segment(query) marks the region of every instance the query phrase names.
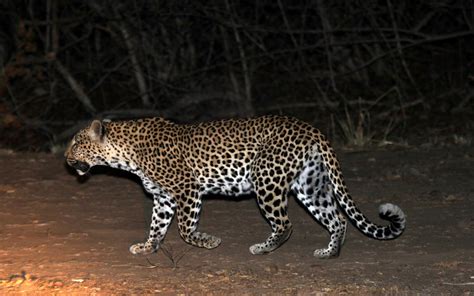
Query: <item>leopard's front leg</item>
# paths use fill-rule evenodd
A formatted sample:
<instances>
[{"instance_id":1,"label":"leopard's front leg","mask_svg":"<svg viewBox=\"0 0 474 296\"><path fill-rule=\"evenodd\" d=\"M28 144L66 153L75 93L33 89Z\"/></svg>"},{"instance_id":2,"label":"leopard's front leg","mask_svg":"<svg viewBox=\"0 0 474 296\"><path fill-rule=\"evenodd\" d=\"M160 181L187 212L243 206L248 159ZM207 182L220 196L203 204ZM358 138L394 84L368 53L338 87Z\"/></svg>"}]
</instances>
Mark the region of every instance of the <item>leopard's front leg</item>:
<instances>
[{"instance_id":1,"label":"leopard's front leg","mask_svg":"<svg viewBox=\"0 0 474 296\"><path fill-rule=\"evenodd\" d=\"M188 243L195 246L210 249L215 248L221 244L221 239L209 234L197 231L202 202L200 193L196 190L190 190L183 193L179 198L177 210L177 216L179 232L182 238Z\"/></svg>"},{"instance_id":2,"label":"leopard's front leg","mask_svg":"<svg viewBox=\"0 0 474 296\"><path fill-rule=\"evenodd\" d=\"M172 197L168 195L163 193L154 194L154 204L151 221L149 236L146 242L142 243L138 243L130 246L129 250L133 255L140 254L144 254L142 255L150 254L158 250L160 242L162 241L166 234L169 225L173 217L175 210L176 206L175 202Z\"/></svg>"}]
</instances>

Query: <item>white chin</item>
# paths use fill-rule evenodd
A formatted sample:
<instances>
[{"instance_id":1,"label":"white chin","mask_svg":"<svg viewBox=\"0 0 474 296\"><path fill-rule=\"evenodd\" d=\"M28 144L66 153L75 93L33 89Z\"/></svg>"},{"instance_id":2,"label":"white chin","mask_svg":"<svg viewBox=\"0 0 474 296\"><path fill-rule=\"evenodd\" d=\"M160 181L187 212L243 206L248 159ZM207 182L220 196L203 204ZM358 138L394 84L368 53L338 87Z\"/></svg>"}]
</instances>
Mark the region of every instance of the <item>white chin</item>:
<instances>
[{"instance_id":1,"label":"white chin","mask_svg":"<svg viewBox=\"0 0 474 296\"><path fill-rule=\"evenodd\" d=\"M79 175L82 176L86 174L87 173L79 170L76 170Z\"/></svg>"}]
</instances>

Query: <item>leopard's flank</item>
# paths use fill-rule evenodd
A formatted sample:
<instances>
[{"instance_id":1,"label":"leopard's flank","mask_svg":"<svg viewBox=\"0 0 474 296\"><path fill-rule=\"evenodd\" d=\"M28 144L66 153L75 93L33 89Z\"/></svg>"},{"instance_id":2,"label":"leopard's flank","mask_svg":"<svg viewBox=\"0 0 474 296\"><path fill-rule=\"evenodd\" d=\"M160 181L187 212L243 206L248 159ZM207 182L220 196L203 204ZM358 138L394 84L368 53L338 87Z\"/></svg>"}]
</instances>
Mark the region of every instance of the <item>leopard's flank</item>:
<instances>
[{"instance_id":1,"label":"leopard's flank","mask_svg":"<svg viewBox=\"0 0 474 296\"><path fill-rule=\"evenodd\" d=\"M345 185L338 161L333 150L321 132L308 124L292 118L276 116L265 116L252 119L223 120L193 125L179 125L161 118L153 118L124 121L93 121L90 126L78 132L71 141L65 153L67 163L81 175L86 174L92 166L103 165L130 171L140 177L146 190L153 195L154 203L148 239L143 243L133 244L129 251L134 254L148 254L156 251L164 238L172 218L176 216L180 235L189 244L210 249L217 247L221 242L221 238L197 231L203 195L213 193L235 196L255 192L260 209L271 227L271 233L265 241L250 246L251 254L262 254L270 252L282 245L291 236L292 228L287 211L288 196L292 192L301 203L330 233L330 241L328 247L313 251L316 257L327 258L338 255L345 238L347 224L345 216L366 236L379 240L393 239L401 235L405 227L405 215L398 206L387 203L379 207L380 216L390 222L388 226L380 226L373 223L357 208Z\"/></svg>"}]
</instances>

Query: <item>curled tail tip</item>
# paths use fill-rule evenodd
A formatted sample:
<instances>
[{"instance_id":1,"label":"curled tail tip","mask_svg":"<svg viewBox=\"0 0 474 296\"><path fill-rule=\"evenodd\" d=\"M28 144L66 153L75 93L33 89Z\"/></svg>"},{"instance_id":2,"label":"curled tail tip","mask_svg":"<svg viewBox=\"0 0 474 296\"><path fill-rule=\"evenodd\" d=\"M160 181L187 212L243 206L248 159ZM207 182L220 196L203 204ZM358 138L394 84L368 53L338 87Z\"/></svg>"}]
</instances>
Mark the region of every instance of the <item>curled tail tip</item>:
<instances>
[{"instance_id":1,"label":"curled tail tip","mask_svg":"<svg viewBox=\"0 0 474 296\"><path fill-rule=\"evenodd\" d=\"M394 232L394 236L398 236L402 233L405 228L406 219L406 215L404 213L401 209L401 208L394 204L388 203L386 203L379 206L379 214L381 218L390 221L392 225Z\"/></svg>"},{"instance_id":2,"label":"curled tail tip","mask_svg":"<svg viewBox=\"0 0 474 296\"><path fill-rule=\"evenodd\" d=\"M385 203L380 205L379 210L380 215L385 218L386 217L390 220L396 217L400 219L406 220L405 219L405 215L404 213L399 206L389 203Z\"/></svg>"}]
</instances>

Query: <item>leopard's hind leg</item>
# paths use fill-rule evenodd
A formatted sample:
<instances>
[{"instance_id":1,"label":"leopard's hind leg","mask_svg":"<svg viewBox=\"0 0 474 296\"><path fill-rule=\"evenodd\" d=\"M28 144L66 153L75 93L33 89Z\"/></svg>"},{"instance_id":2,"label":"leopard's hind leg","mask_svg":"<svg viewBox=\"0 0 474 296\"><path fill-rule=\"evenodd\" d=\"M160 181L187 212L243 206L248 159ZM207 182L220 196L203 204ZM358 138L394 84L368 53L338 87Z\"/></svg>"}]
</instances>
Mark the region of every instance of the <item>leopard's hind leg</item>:
<instances>
[{"instance_id":1,"label":"leopard's hind leg","mask_svg":"<svg viewBox=\"0 0 474 296\"><path fill-rule=\"evenodd\" d=\"M316 220L327 229L330 234L330 241L327 248L314 250L314 256L321 258L329 258L338 256L342 245L344 241L347 225L345 218L338 209L333 190L328 178L327 172L320 160L320 156L317 155L306 162L300 174L292 187L296 194L297 199L302 203Z\"/></svg>"},{"instance_id":2,"label":"leopard's hind leg","mask_svg":"<svg viewBox=\"0 0 474 296\"><path fill-rule=\"evenodd\" d=\"M270 235L265 242L252 245L249 249L250 253L255 255L260 254L265 254L273 251L283 244L290 236L292 232L292 224L288 218L286 206L287 197L278 197L274 199L270 197L271 193L265 196L274 203L265 202L265 197L261 197L257 197L258 204L263 214L269 223L272 231ZM275 209L271 208L275 203L279 203L279 206Z\"/></svg>"},{"instance_id":3,"label":"leopard's hind leg","mask_svg":"<svg viewBox=\"0 0 474 296\"><path fill-rule=\"evenodd\" d=\"M290 236L292 232L292 225L289 219L287 211L288 195L287 197L288 190L286 180L282 180L281 177L273 178L265 174L270 168L275 169L275 163L263 156L263 154L255 160L252 171L255 189L258 204L262 213L271 226L271 233L268 237L265 242L254 244L249 249L250 253L255 254L266 254L276 249L284 243ZM282 170L282 168L277 169Z\"/></svg>"}]
</instances>

